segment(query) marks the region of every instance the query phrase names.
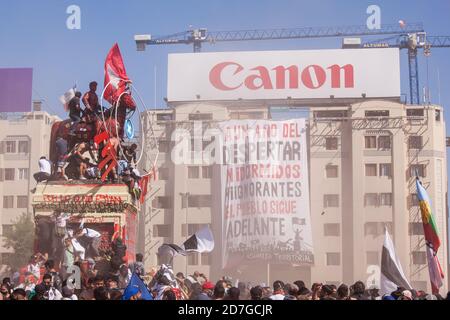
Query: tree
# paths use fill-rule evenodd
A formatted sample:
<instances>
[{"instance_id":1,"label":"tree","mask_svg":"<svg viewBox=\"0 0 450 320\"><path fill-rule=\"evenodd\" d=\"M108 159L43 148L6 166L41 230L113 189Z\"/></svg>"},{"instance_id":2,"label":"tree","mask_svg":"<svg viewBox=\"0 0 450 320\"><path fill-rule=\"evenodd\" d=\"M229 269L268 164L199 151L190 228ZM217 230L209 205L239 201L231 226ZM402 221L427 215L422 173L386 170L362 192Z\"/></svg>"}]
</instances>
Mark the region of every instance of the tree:
<instances>
[{"instance_id":1,"label":"tree","mask_svg":"<svg viewBox=\"0 0 450 320\"><path fill-rule=\"evenodd\" d=\"M22 215L15 220L13 225L12 230L8 230L4 235L4 244L7 249L13 248L15 254L11 254L7 262L10 267L17 270L27 264L30 257L33 253L33 248L35 236L35 226L30 214L22 213Z\"/></svg>"}]
</instances>

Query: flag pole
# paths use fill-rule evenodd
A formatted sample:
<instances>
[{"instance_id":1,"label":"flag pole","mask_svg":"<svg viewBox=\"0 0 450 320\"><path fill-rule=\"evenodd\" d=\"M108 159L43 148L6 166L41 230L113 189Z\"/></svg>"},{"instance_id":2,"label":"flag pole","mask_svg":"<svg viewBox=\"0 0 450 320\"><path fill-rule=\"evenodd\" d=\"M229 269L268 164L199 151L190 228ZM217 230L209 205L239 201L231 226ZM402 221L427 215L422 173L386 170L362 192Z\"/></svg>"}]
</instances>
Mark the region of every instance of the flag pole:
<instances>
[{"instance_id":1,"label":"flag pole","mask_svg":"<svg viewBox=\"0 0 450 320\"><path fill-rule=\"evenodd\" d=\"M270 286L270 264L271 263L267 262L267 282L266 286Z\"/></svg>"}]
</instances>

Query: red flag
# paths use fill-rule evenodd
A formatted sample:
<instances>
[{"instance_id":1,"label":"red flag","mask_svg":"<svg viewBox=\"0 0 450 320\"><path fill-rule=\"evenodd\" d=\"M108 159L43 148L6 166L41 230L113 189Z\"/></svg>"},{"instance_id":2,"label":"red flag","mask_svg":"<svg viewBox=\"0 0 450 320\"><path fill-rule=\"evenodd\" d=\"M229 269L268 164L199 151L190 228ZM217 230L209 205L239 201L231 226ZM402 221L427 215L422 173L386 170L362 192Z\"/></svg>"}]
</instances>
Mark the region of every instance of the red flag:
<instances>
[{"instance_id":1,"label":"red flag","mask_svg":"<svg viewBox=\"0 0 450 320\"><path fill-rule=\"evenodd\" d=\"M145 198L148 192L148 185L150 181L151 178L156 181L156 171L154 167L152 171L150 174L149 174L145 176L140 180L139 184L141 191L140 203L142 204L145 202Z\"/></svg>"},{"instance_id":2,"label":"red flag","mask_svg":"<svg viewBox=\"0 0 450 320\"><path fill-rule=\"evenodd\" d=\"M105 63L105 74L104 85L106 89L105 92L104 97L110 104L114 104L117 101L121 94L125 92L127 83L131 81L130 80L127 75L120 50L117 42L111 49L108 54Z\"/></svg>"}]
</instances>

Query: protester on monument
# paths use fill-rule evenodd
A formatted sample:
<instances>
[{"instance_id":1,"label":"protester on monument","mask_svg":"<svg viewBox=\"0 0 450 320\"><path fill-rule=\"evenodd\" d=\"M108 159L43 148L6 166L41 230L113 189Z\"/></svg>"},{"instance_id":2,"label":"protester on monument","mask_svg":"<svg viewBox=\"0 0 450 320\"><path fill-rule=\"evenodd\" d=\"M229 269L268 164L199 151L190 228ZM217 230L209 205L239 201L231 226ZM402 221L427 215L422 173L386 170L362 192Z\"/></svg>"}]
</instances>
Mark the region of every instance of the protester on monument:
<instances>
[{"instance_id":1,"label":"protester on monument","mask_svg":"<svg viewBox=\"0 0 450 320\"><path fill-rule=\"evenodd\" d=\"M68 153L68 142L62 137L58 137L58 138L55 143L56 147L57 161L56 171L59 179L64 180L68 180L67 176L65 176L65 167L67 163Z\"/></svg>"},{"instance_id":2,"label":"protester on monument","mask_svg":"<svg viewBox=\"0 0 450 320\"><path fill-rule=\"evenodd\" d=\"M51 166L52 168L51 162L44 156L43 156L39 159L38 163L39 167L39 172L35 173L33 176L37 183L50 180L52 173ZM35 192L35 189L31 190Z\"/></svg>"},{"instance_id":3,"label":"protester on monument","mask_svg":"<svg viewBox=\"0 0 450 320\"><path fill-rule=\"evenodd\" d=\"M98 83L94 81L90 83L89 84L89 88L90 90L83 95L82 100L82 101L85 106L85 115L89 117L97 115L99 115L101 111L101 105L100 107L98 96L96 92L98 84Z\"/></svg>"},{"instance_id":4,"label":"protester on monument","mask_svg":"<svg viewBox=\"0 0 450 320\"><path fill-rule=\"evenodd\" d=\"M93 229L84 227L80 225L80 228L75 232L74 236L85 249L86 251L86 257L96 259L100 255L99 251L99 247L101 242L101 234Z\"/></svg>"},{"instance_id":5,"label":"protester on monument","mask_svg":"<svg viewBox=\"0 0 450 320\"><path fill-rule=\"evenodd\" d=\"M121 145L122 149L122 160L126 161L129 165L134 166L137 164L136 157L137 144L134 144L134 142L131 146Z\"/></svg>"},{"instance_id":6,"label":"protester on monument","mask_svg":"<svg viewBox=\"0 0 450 320\"><path fill-rule=\"evenodd\" d=\"M62 277L65 278L67 277L67 270L72 267L75 261L75 255L74 248L72 242L72 241L69 237L65 237L64 240L64 254L62 263L61 274Z\"/></svg>"},{"instance_id":7,"label":"protester on monument","mask_svg":"<svg viewBox=\"0 0 450 320\"><path fill-rule=\"evenodd\" d=\"M87 143L82 142L82 143L77 144L74 148L73 152L67 157L68 164L65 170L66 175L69 179L78 180L86 180L85 176L87 167L86 161L89 161L84 156L85 152L89 151L89 147Z\"/></svg>"},{"instance_id":8,"label":"protester on monument","mask_svg":"<svg viewBox=\"0 0 450 320\"><path fill-rule=\"evenodd\" d=\"M121 237L117 237L111 244L112 255L111 259L115 258L116 256L122 263L126 262L125 257L126 259L126 254L127 248L123 241Z\"/></svg>"},{"instance_id":9,"label":"protester on monument","mask_svg":"<svg viewBox=\"0 0 450 320\"><path fill-rule=\"evenodd\" d=\"M284 300L285 295L284 288L284 284L282 281L278 280L273 283L273 293L270 297L271 300Z\"/></svg>"},{"instance_id":10,"label":"protester on monument","mask_svg":"<svg viewBox=\"0 0 450 320\"><path fill-rule=\"evenodd\" d=\"M81 120L81 111L82 113L81 107L81 103L80 99L82 95L82 93L77 91L74 97L70 100L68 104L69 112L69 118L70 118L72 122L69 134L73 136L75 136L75 131L74 133L75 128L77 125Z\"/></svg>"}]
</instances>

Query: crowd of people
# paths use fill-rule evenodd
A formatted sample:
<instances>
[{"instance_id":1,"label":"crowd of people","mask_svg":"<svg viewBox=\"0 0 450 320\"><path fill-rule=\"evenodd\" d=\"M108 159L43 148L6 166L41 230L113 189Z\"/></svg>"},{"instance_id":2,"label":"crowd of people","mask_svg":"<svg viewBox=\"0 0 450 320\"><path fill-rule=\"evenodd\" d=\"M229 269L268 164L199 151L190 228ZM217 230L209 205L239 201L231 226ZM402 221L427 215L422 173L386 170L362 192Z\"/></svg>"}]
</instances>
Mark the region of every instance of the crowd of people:
<instances>
[{"instance_id":1,"label":"crowd of people","mask_svg":"<svg viewBox=\"0 0 450 320\"><path fill-rule=\"evenodd\" d=\"M0 300L141 300L141 292L136 289L131 293L126 291L133 274L139 277L148 289L154 300L302 300L450 300L450 291L445 298L439 295L428 294L423 291L409 290L400 287L392 293L381 296L378 289L366 289L364 283L359 281L350 286L342 284L338 287L334 285L315 283L309 289L301 279L290 284L279 280L275 281L270 288L265 284L254 285L250 283L234 282L230 277L224 276L215 283L211 282L205 275L197 271L187 277L179 271L175 277L171 268L164 265L157 271L154 267L146 274L141 254L136 254L136 262L129 264L121 264L107 271L92 259L82 260L78 263L81 273L81 287L77 289L69 275L57 271L52 260L45 261L44 257L34 256L27 268L26 273L22 276L16 273L10 278L4 278L0 288Z\"/></svg>"},{"instance_id":2,"label":"crowd of people","mask_svg":"<svg viewBox=\"0 0 450 320\"><path fill-rule=\"evenodd\" d=\"M64 128L58 131L54 141L56 154L52 159L42 156L39 161L39 172L35 173L34 177L37 183L46 181L57 180L97 180L101 179L102 170L99 169L99 163L107 157L102 156L102 150L108 146L103 142L97 144L94 138L98 131L107 127L110 131L118 133L109 135L108 141L115 150L117 164L106 178L116 183L122 182L128 185L130 193L135 197L139 197L140 191L139 183L141 176L137 168L136 155L137 145L124 143L123 128L126 116L127 105L120 104L109 109L102 110L96 93L97 83L92 81L89 86L90 90L83 95L78 91L68 104L69 117L68 124L70 128L68 134L64 135ZM107 126L103 120L118 118L117 127L115 122ZM81 108L84 103L85 109Z\"/></svg>"}]
</instances>

